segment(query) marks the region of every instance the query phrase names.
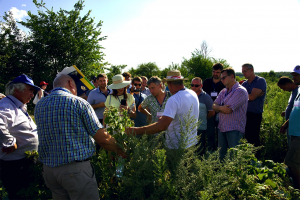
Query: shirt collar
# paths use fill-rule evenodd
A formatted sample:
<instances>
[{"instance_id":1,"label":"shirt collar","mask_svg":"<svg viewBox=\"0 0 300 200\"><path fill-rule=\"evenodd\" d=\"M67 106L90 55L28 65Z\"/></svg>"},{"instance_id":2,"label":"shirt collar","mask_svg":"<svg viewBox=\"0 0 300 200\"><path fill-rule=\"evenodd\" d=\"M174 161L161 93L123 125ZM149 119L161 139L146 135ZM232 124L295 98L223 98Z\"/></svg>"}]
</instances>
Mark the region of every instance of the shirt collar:
<instances>
[{"instance_id":1,"label":"shirt collar","mask_svg":"<svg viewBox=\"0 0 300 200\"><path fill-rule=\"evenodd\" d=\"M53 89L51 93L59 91L59 90L62 91L72 94L67 88L62 87L58 87L58 88Z\"/></svg>"},{"instance_id":2,"label":"shirt collar","mask_svg":"<svg viewBox=\"0 0 300 200\"><path fill-rule=\"evenodd\" d=\"M13 102L16 106L16 107L21 108L25 105L15 97L12 95L8 95L8 96Z\"/></svg>"}]
</instances>

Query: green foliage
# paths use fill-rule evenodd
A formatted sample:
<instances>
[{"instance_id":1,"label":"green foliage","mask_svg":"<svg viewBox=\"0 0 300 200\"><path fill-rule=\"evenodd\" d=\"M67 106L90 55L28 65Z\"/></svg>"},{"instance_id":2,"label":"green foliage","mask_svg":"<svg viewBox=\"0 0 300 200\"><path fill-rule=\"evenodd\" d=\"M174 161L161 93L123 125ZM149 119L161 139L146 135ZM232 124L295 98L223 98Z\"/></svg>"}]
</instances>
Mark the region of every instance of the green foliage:
<instances>
[{"instance_id":1,"label":"green foliage","mask_svg":"<svg viewBox=\"0 0 300 200\"><path fill-rule=\"evenodd\" d=\"M151 62L147 62L149 63L145 63L138 65L138 67L136 69L132 68L129 70L129 73L133 76L131 77L138 76L146 76L148 79L152 77L153 76L159 76L161 75L161 71L160 70L156 64L157 63Z\"/></svg>"},{"instance_id":2,"label":"green foliage","mask_svg":"<svg viewBox=\"0 0 300 200\"><path fill-rule=\"evenodd\" d=\"M111 81L112 81L112 77L117 74L122 74L122 70L128 66L126 65L111 65L111 67L109 68L105 68L110 71L108 72L110 73L107 73L108 80Z\"/></svg>"}]
</instances>

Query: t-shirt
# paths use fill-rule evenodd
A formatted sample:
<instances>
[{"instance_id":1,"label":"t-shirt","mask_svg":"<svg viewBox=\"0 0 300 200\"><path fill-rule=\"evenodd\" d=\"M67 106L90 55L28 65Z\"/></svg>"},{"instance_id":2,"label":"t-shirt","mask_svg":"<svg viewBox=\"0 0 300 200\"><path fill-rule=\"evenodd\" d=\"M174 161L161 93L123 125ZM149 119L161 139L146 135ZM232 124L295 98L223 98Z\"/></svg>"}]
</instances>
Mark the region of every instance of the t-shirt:
<instances>
[{"instance_id":1,"label":"t-shirt","mask_svg":"<svg viewBox=\"0 0 300 200\"><path fill-rule=\"evenodd\" d=\"M173 119L168 128L166 132L166 146L171 149L178 149L181 144L186 143L185 148L191 147L197 143L196 135L197 137L197 129L196 125L198 121L199 111L199 103L198 98L195 92L189 89L184 89L179 91L168 99L163 115L169 117ZM181 133L184 133L187 137L183 138ZM187 122L189 124L188 131L186 126Z\"/></svg>"},{"instance_id":2,"label":"t-shirt","mask_svg":"<svg viewBox=\"0 0 300 200\"><path fill-rule=\"evenodd\" d=\"M113 106L114 107L119 108L121 104L121 100L124 99L124 95L117 96L119 97L117 98L115 97L111 94L110 96L109 94L105 102L105 107ZM127 105L128 107L132 106L132 105L135 101L133 95L129 94L127 94Z\"/></svg>"},{"instance_id":3,"label":"t-shirt","mask_svg":"<svg viewBox=\"0 0 300 200\"><path fill-rule=\"evenodd\" d=\"M148 108L149 109L152 116L152 123L157 122L159 117L161 117L160 115L158 118L157 113L159 112L163 113L168 99L172 96L170 92L166 92L166 95L162 104L162 105L159 104L156 98L152 94L148 95L142 103L141 106L144 109Z\"/></svg>"},{"instance_id":4,"label":"t-shirt","mask_svg":"<svg viewBox=\"0 0 300 200\"><path fill-rule=\"evenodd\" d=\"M247 112L259 113L263 113L263 107L265 99L266 93L267 93L266 89L267 89L266 81L263 77L255 76L254 80L250 83L249 84L248 80L242 83L242 86L244 86L249 94L251 94L253 88L257 88L263 90L261 91L265 92L263 96L257 97L255 100L251 101L249 99L248 105Z\"/></svg>"},{"instance_id":5,"label":"t-shirt","mask_svg":"<svg viewBox=\"0 0 300 200\"><path fill-rule=\"evenodd\" d=\"M288 104L285 111L285 119L288 120L291 112L293 108L294 104L294 101L297 95L299 87L298 87L294 89L291 94L289 99Z\"/></svg>"},{"instance_id":6,"label":"t-shirt","mask_svg":"<svg viewBox=\"0 0 300 200\"><path fill-rule=\"evenodd\" d=\"M99 88L97 88L93 90L91 90L88 96L87 101L92 105L97 104L103 102L105 102L107 98L107 95L104 94ZM99 119L103 119L103 113L105 109L105 107L100 107L102 108L98 108L94 109L96 114L98 118ZM109 88L107 93L108 95L112 93L112 89L111 91Z\"/></svg>"},{"instance_id":7,"label":"t-shirt","mask_svg":"<svg viewBox=\"0 0 300 200\"><path fill-rule=\"evenodd\" d=\"M300 88L298 88L298 93L296 97L294 102L294 106L290 114L289 121L289 125L288 129L289 131L289 135L296 136L300 136L300 125L299 121L300 117Z\"/></svg>"},{"instance_id":8,"label":"t-shirt","mask_svg":"<svg viewBox=\"0 0 300 200\"><path fill-rule=\"evenodd\" d=\"M198 130L206 130L207 128L207 115L208 111L212 111L213 100L212 99L207 93L202 90L202 92L198 95L199 103L199 116L198 120L200 121L200 125L198 126Z\"/></svg>"},{"instance_id":9,"label":"t-shirt","mask_svg":"<svg viewBox=\"0 0 300 200\"><path fill-rule=\"evenodd\" d=\"M136 118L132 118L133 122L134 120L135 127L141 127L147 125L147 116L139 111L138 112L138 107L144 100L147 96L146 95L141 93L137 94L134 93L133 96L135 100L136 108L136 114L137 114Z\"/></svg>"},{"instance_id":10,"label":"t-shirt","mask_svg":"<svg viewBox=\"0 0 300 200\"><path fill-rule=\"evenodd\" d=\"M219 94L221 90L225 88L224 84L220 81L218 83L214 83L213 80L212 76L211 78L209 78L205 80L204 80L203 84L203 88L202 88L207 94L211 96L212 100L215 101L215 100Z\"/></svg>"}]
</instances>

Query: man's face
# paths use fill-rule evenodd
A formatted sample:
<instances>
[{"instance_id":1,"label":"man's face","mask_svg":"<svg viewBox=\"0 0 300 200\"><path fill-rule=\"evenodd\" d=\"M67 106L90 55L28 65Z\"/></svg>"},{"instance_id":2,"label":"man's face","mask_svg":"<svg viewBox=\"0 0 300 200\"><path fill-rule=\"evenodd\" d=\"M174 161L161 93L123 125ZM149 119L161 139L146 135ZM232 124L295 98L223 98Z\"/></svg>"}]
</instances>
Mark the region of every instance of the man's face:
<instances>
[{"instance_id":1,"label":"man's face","mask_svg":"<svg viewBox=\"0 0 300 200\"><path fill-rule=\"evenodd\" d=\"M226 87L230 84L231 80L231 76L228 76L226 71L222 73L221 76L221 80L225 87L226 85Z\"/></svg>"},{"instance_id":2,"label":"man's face","mask_svg":"<svg viewBox=\"0 0 300 200\"><path fill-rule=\"evenodd\" d=\"M192 80L191 87L192 90L197 94L201 92L202 86L201 81L199 80Z\"/></svg>"},{"instance_id":3,"label":"man's face","mask_svg":"<svg viewBox=\"0 0 300 200\"><path fill-rule=\"evenodd\" d=\"M144 90L147 85L147 80L146 79L142 79L142 89Z\"/></svg>"},{"instance_id":4,"label":"man's face","mask_svg":"<svg viewBox=\"0 0 300 200\"><path fill-rule=\"evenodd\" d=\"M221 75L221 70L220 69L216 70L213 69L212 73L213 77L213 79L220 79Z\"/></svg>"},{"instance_id":5,"label":"man's face","mask_svg":"<svg viewBox=\"0 0 300 200\"><path fill-rule=\"evenodd\" d=\"M142 85L140 81L135 81L134 80L133 85L136 89L140 89Z\"/></svg>"},{"instance_id":6,"label":"man's face","mask_svg":"<svg viewBox=\"0 0 300 200\"><path fill-rule=\"evenodd\" d=\"M98 80L96 79L94 81L93 79L93 84L96 88L100 85L98 85Z\"/></svg>"},{"instance_id":7,"label":"man's face","mask_svg":"<svg viewBox=\"0 0 300 200\"><path fill-rule=\"evenodd\" d=\"M287 84L283 85L277 85L284 91L289 91L287 87Z\"/></svg>"},{"instance_id":8,"label":"man's face","mask_svg":"<svg viewBox=\"0 0 300 200\"><path fill-rule=\"evenodd\" d=\"M300 74L293 72L292 74L293 78L292 78L294 82L296 85L300 85Z\"/></svg>"},{"instance_id":9,"label":"man's face","mask_svg":"<svg viewBox=\"0 0 300 200\"><path fill-rule=\"evenodd\" d=\"M34 87L33 87L29 85L25 84L26 86L24 90L22 91L17 90L19 89L15 89L14 96L20 101L24 104L29 103L30 101L34 96Z\"/></svg>"},{"instance_id":10,"label":"man's face","mask_svg":"<svg viewBox=\"0 0 300 200\"><path fill-rule=\"evenodd\" d=\"M248 79L249 79L249 78L252 73L253 69L246 67L242 67L242 72L245 78Z\"/></svg>"},{"instance_id":11,"label":"man's face","mask_svg":"<svg viewBox=\"0 0 300 200\"><path fill-rule=\"evenodd\" d=\"M44 90L46 90L47 86L48 85L44 85L40 87Z\"/></svg>"},{"instance_id":12,"label":"man's face","mask_svg":"<svg viewBox=\"0 0 300 200\"><path fill-rule=\"evenodd\" d=\"M125 81L131 81L131 80L130 76L126 76L125 79Z\"/></svg>"},{"instance_id":13,"label":"man's face","mask_svg":"<svg viewBox=\"0 0 300 200\"><path fill-rule=\"evenodd\" d=\"M107 87L108 79L107 79L104 77L99 77L97 81L98 85L101 89L103 89Z\"/></svg>"},{"instance_id":14,"label":"man's face","mask_svg":"<svg viewBox=\"0 0 300 200\"><path fill-rule=\"evenodd\" d=\"M156 85L155 83L150 83L150 85L148 87L151 93L154 97L158 96L158 95L162 89L161 87L161 83L160 85Z\"/></svg>"}]
</instances>

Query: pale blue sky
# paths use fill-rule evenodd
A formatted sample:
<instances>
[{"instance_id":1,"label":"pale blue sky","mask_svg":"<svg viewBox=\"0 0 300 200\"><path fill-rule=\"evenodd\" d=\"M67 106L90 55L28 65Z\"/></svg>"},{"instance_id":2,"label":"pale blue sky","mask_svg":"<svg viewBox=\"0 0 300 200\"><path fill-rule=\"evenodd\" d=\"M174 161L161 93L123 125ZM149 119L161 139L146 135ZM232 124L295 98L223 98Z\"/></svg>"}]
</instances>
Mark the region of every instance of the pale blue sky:
<instances>
[{"instance_id":1,"label":"pale blue sky","mask_svg":"<svg viewBox=\"0 0 300 200\"><path fill-rule=\"evenodd\" d=\"M128 68L135 67L139 64L149 62L155 62L162 69L173 63L181 63L183 57L190 58L192 52L201 45L204 39L212 50L210 55L216 58L226 59L237 72L241 72L241 65L246 62L253 63L256 72L269 71L291 71L295 66L300 64L300 0L170 0L86 0L83 14L92 9L91 17L95 17L96 21L102 20L104 22L102 28L102 35L109 37L100 44L105 48L106 60L112 64L127 64ZM4 11L13 10L18 20L26 20L25 11L36 13L36 8L31 0L0 0L0 15L3 15ZM77 0L44 0L47 8L71 10Z\"/></svg>"}]
</instances>

